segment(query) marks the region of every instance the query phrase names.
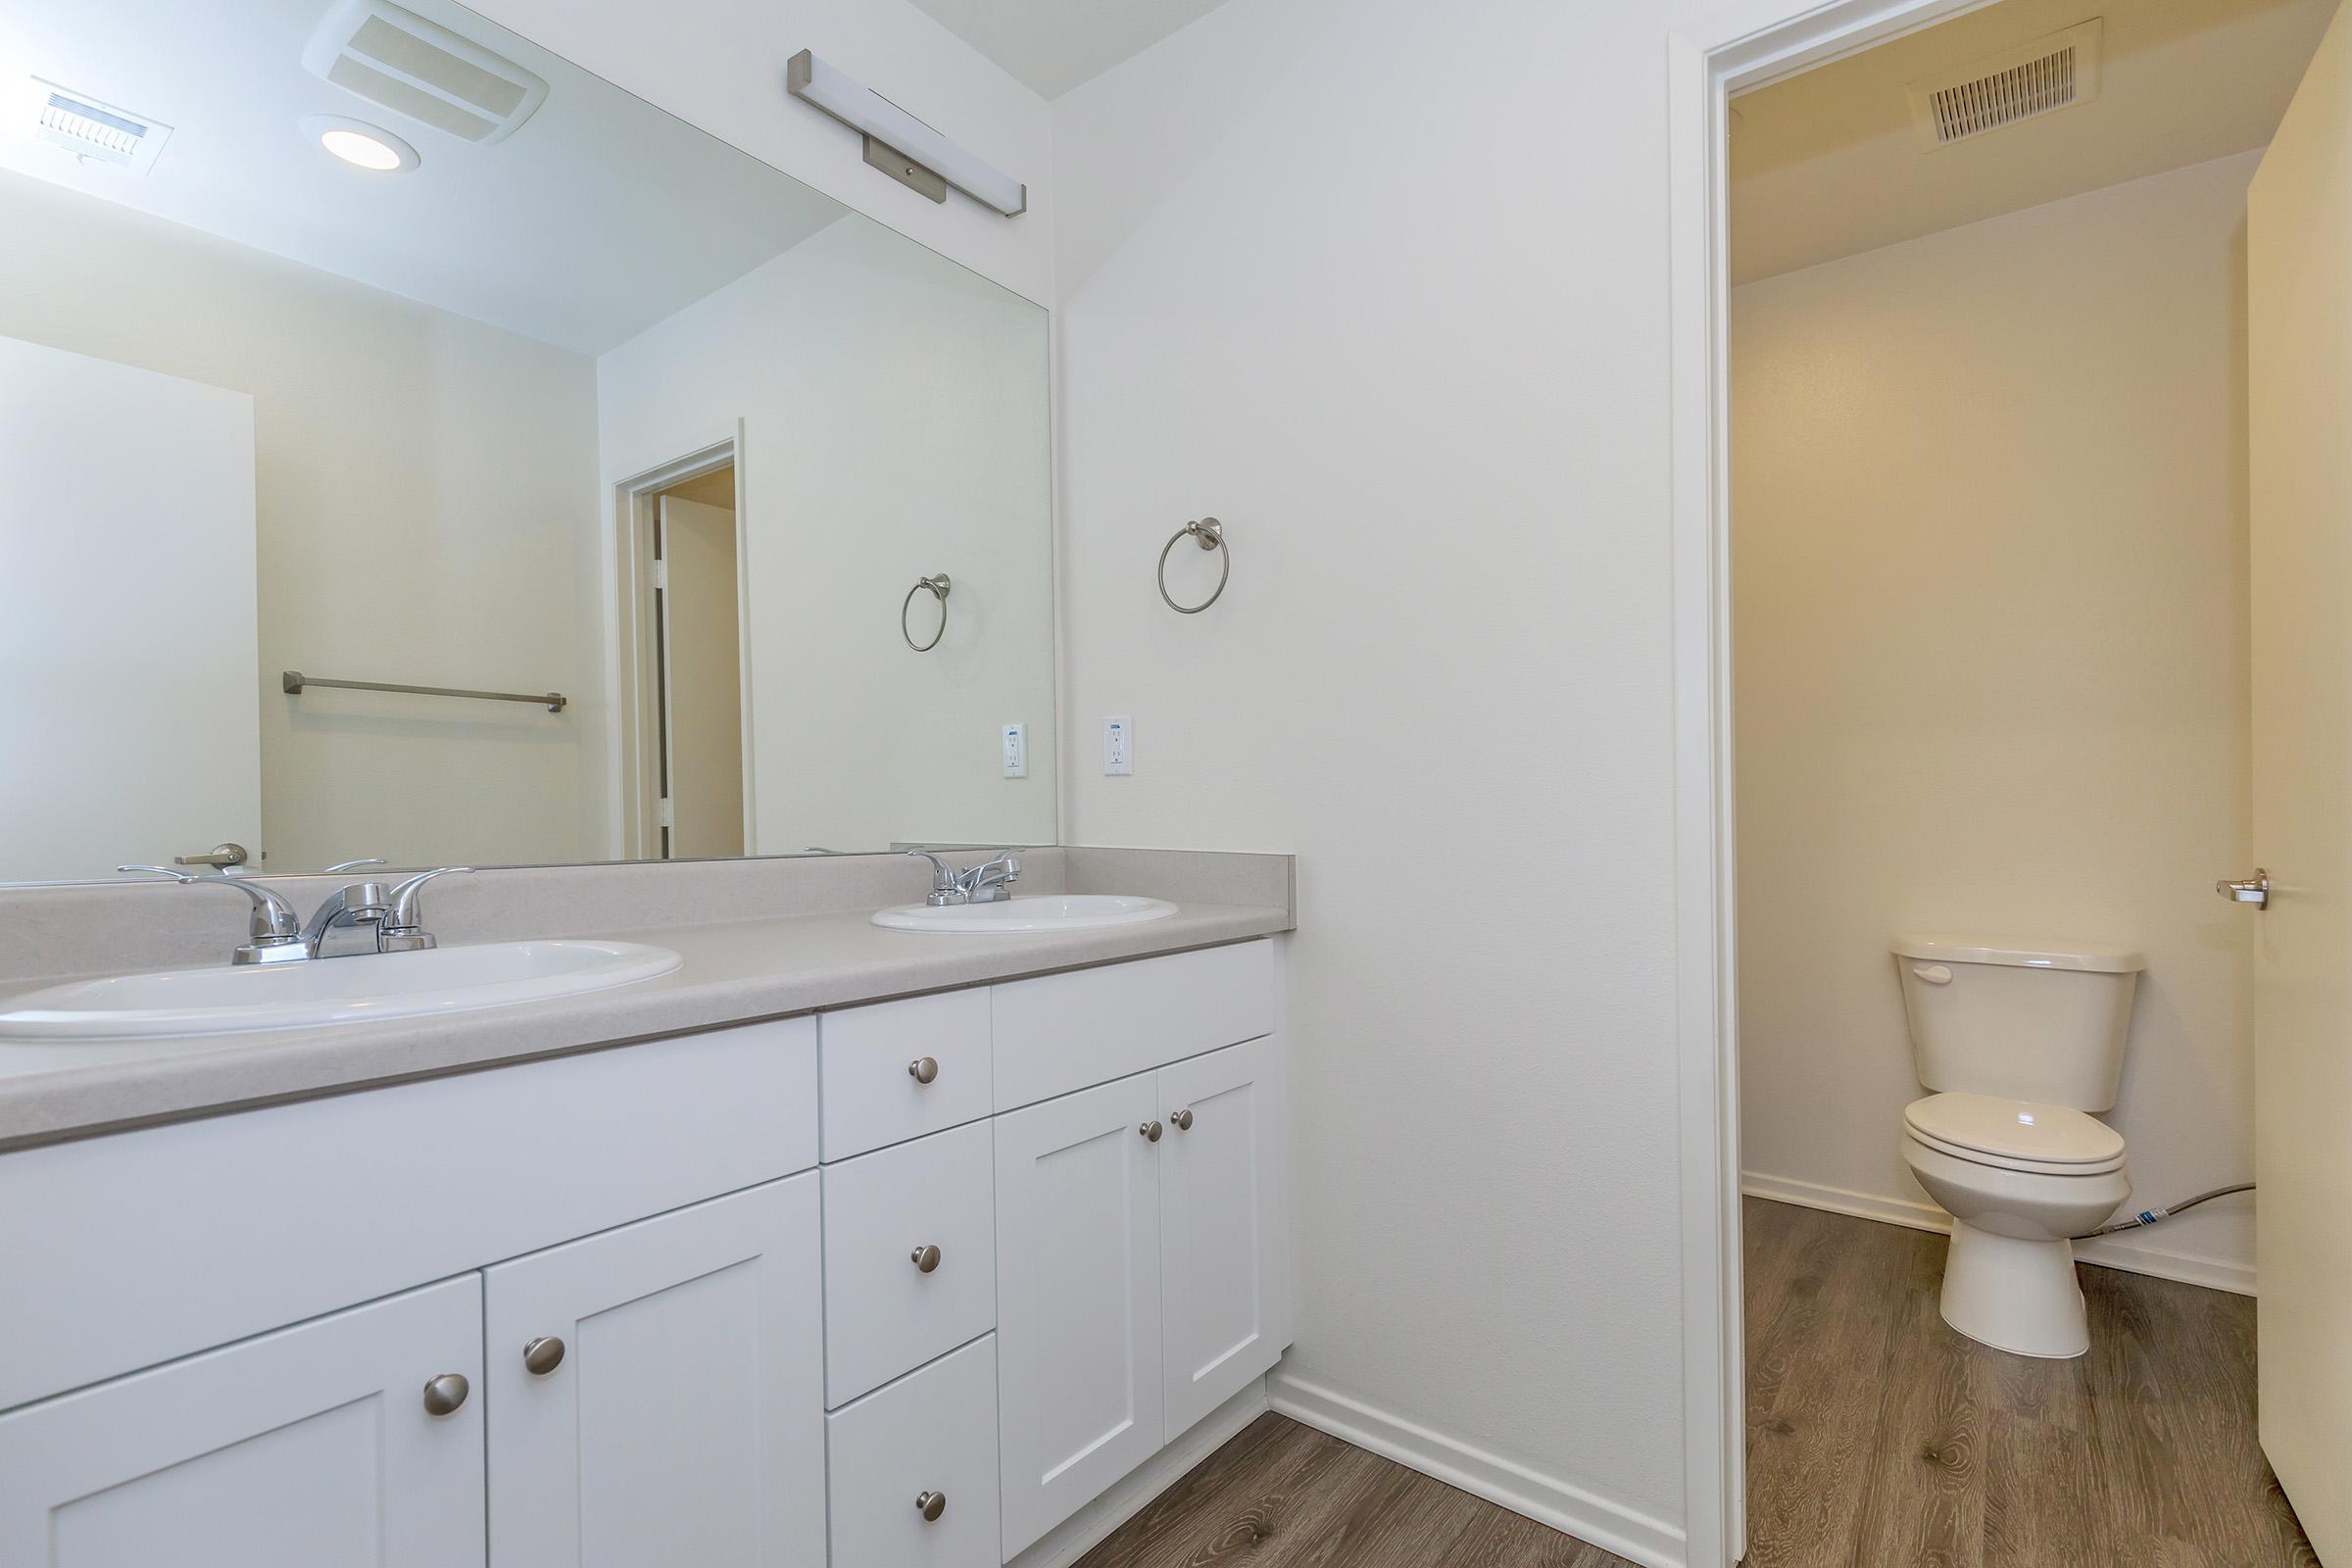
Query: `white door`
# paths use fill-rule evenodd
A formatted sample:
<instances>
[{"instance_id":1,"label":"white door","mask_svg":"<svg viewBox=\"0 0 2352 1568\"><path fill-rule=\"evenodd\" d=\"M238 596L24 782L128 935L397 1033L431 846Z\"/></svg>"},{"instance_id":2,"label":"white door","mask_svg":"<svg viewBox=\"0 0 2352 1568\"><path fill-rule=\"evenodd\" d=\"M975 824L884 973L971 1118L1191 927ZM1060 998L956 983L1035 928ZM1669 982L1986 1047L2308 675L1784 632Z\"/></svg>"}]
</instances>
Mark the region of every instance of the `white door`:
<instances>
[{"instance_id":1,"label":"white door","mask_svg":"<svg viewBox=\"0 0 2352 1568\"><path fill-rule=\"evenodd\" d=\"M673 858L738 857L746 853L742 693L736 514L722 508L666 496L660 499L664 740L670 818L669 856Z\"/></svg>"},{"instance_id":2,"label":"white door","mask_svg":"<svg viewBox=\"0 0 2352 1568\"><path fill-rule=\"evenodd\" d=\"M1009 1559L1157 1450L1163 1438L1158 1150L1147 1130L1164 1135L1152 1074L1143 1074L1006 1114L996 1120L1000 1401L1004 1549Z\"/></svg>"},{"instance_id":3,"label":"white door","mask_svg":"<svg viewBox=\"0 0 2352 1568\"><path fill-rule=\"evenodd\" d=\"M2265 1451L2323 1561L2352 1565L2352 22L2338 12L2249 188L2248 258L2255 851L2276 883L2261 928L2256 989L2260 1435Z\"/></svg>"},{"instance_id":4,"label":"white door","mask_svg":"<svg viewBox=\"0 0 2352 1568\"><path fill-rule=\"evenodd\" d=\"M1271 1367L1284 1347L1287 1298L1280 1050L1270 1036L1178 1063L1157 1072L1163 1135L1160 1171L1165 1438L1172 1441Z\"/></svg>"},{"instance_id":5,"label":"white door","mask_svg":"<svg viewBox=\"0 0 2352 1568\"><path fill-rule=\"evenodd\" d=\"M0 881L109 876L120 862L165 862L231 840L261 853L254 438L251 396L11 338L0 338Z\"/></svg>"},{"instance_id":6,"label":"white door","mask_svg":"<svg viewBox=\"0 0 2352 1568\"><path fill-rule=\"evenodd\" d=\"M637 1568L667 1562L707 1568L808 1568L823 1561L825 1531L820 1247L817 1177L810 1172L564 1245L488 1269L485 1303L492 1562L541 1568Z\"/></svg>"},{"instance_id":7,"label":"white door","mask_svg":"<svg viewBox=\"0 0 2352 1568\"><path fill-rule=\"evenodd\" d=\"M0 1564L59 1568L438 1568L484 1561L481 1278L470 1274L44 1401L0 1418Z\"/></svg>"}]
</instances>

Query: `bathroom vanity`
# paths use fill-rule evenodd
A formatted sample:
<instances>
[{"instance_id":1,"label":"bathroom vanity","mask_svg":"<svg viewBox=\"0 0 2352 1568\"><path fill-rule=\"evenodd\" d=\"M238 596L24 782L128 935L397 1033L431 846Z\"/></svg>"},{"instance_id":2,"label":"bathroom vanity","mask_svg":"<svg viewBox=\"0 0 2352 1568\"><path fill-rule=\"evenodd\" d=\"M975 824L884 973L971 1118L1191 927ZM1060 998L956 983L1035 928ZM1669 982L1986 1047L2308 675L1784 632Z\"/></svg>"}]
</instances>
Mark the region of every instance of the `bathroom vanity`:
<instances>
[{"instance_id":1,"label":"bathroom vanity","mask_svg":"<svg viewBox=\"0 0 2352 1568\"><path fill-rule=\"evenodd\" d=\"M525 1056L400 1082L393 1026L347 1037L384 1083L0 1152L0 1562L161 1561L196 1543L241 1542L240 1564L826 1563L845 1568L1005 1563L1259 1381L1289 1341L1284 1100L1275 931L1289 911L1187 906L1158 928L1046 940L940 938L875 930L849 913L670 934L687 957L679 975L579 1004L632 1021L710 988L752 932L792 927L846 998L906 983L890 965L983 966L1004 978L537 1056L529 1007L432 1022L495 1054L508 1034ZM259 1037L210 1054L225 1083L283 1048ZM1076 953L1141 954L1070 967Z\"/></svg>"}]
</instances>

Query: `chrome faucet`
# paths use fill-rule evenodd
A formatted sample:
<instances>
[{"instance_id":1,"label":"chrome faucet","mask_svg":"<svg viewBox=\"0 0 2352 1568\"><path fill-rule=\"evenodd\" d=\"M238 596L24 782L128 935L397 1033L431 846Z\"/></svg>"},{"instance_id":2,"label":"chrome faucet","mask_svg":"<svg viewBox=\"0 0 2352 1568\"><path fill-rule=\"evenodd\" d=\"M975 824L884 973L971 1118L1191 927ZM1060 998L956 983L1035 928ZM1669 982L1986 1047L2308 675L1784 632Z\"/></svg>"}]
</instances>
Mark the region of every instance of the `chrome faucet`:
<instances>
[{"instance_id":1,"label":"chrome faucet","mask_svg":"<svg viewBox=\"0 0 2352 1568\"><path fill-rule=\"evenodd\" d=\"M1002 851L986 862L965 872L960 880L968 904L1000 902L1009 898L1012 883L1018 879L1021 869L1018 858L1009 851Z\"/></svg>"},{"instance_id":2,"label":"chrome faucet","mask_svg":"<svg viewBox=\"0 0 2352 1568\"><path fill-rule=\"evenodd\" d=\"M1000 902L1009 897L1011 885L1021 873L1018 858L1009 851L1000 852L990 860L959 873L939 855L922 849L911 849L903 853L930 860L935 878L925 904L935 907Z\"/></svg>"},{"instance_id":3,"label":"chrome faucet","mask_svg":"<svg viewBox=\"0 0 2352 1568\"><path fill-rule=\"evenodd\" d=\"M160 875L179 883L226 886L246 895L254 905L248 942L233 950L231 963L242 965L318 959L328 934L340 926L374 925L376 953L416 951L435 947L435 939L420 926L418 894L422 884L436 876L471 871L471 867L442 867L413 876L390 888L368 881L347 884L328 896L306 923L286 898L252 881L220 875L194 875L159 865L117 866L118 871Z\"/></svg>"}]
</instances>

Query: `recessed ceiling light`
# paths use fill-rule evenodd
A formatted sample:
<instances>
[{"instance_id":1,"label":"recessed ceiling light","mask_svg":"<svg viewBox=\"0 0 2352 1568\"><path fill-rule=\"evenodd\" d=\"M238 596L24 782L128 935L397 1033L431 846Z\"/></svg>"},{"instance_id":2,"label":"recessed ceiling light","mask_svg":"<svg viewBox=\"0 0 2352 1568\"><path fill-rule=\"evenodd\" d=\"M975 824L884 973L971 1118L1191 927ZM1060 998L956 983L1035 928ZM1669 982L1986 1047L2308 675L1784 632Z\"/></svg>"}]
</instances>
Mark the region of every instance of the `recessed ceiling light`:
<instances>
[{"instance_id":1,"label":"recessed ceiling light","mask_svg":"<svg viewBox=\"0 0 2352 1568\"><path fill-rule=\"evenodd\" d=\"M316 137L323 149L337 159L356 168L374 172L405 172L416 168L420 160L413 145L379 126L338 116L311 115L300 122L306 134Z\"/></svg>"}]
</instances>

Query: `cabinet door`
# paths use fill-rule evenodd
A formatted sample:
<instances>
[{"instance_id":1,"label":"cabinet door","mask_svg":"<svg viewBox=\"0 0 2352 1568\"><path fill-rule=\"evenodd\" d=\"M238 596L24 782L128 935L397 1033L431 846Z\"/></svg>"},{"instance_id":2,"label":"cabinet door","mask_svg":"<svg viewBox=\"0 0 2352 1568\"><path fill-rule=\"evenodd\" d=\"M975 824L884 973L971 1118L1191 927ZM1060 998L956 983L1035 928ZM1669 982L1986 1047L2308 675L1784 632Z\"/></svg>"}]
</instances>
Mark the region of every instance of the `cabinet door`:
<instances>
[{"instance_id":1,"label":"cabinet door","mask_svg":"<svg viewBox=\"0 0 2352 1568\"><path fill-rule=\"evenodd\" d=\"M1167 1129L1160 1147L1165 1437L1171 1441L1271 1367L1288 1339L1284 1102L1279 1043L1269 1036L1158 1070L1159 1114Z\"/></svg>"},{"instance_id":2,"label":"cabinet door","mask_svg":"<svg viewBox=\"0 0 2352 1568\"><path fill-rule=\"evenodd\" d=\"M806 1568L824 1559L824 1482L819 1223L817 1180L812 1172L652 1218L494 1267L486 1272L486 1365L492 1562L535 1568L640 1568L651 1563L694 1563L699 1568ZM527 1346L560 1339L560 1360L545 1343L526 1364Z\"/></svg>"},{"instance_id":3,"label":"cabinet door","mask_svg":"<svg viewBox=\"0 0 2352 1568\"><path fill-rule=\"evenodd\" d=\"M162 1563L247 1568L437 1568L484 1560L480 1279L471 1274L43 1401L0 1418L0 1563L74 1568L143 1568ZM441 1401L463 1400L440 1415L427 1409L428 1382Z\"/></svg>"},{"instance_id":4,"label":"cabinet door","mask_svg":"<svg viewBox=\"0 0 2352 1568\"><path fill-rule=\"evenodd\" d=\"M1146 1073L997 1118L999 1336L1004 1553L1010 1558L1160 1447L1162 1431L1158 1148L1138 1130L1157 1122L1152 1079Z\"/></svg>"}]
</instances>

